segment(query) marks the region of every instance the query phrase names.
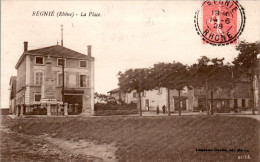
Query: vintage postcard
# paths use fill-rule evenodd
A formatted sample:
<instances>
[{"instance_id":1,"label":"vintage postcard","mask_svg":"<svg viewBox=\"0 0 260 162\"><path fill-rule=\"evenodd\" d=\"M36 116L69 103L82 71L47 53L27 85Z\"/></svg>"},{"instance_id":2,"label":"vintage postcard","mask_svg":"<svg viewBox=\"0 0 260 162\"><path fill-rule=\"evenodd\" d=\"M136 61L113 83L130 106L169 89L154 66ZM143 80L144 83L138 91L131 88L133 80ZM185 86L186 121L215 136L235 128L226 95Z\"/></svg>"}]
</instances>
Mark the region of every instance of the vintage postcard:
<instances>
[{"instance_id":1,"label":"vintage postcard","mask_svg":"<svg viewBox=\"0 0 260 162\"><path fill-rule=\"evenodd\" d=\"M191 0L181 1L177 0L131 1L91 1L87 0L77 1L24 1L2 0L1 6L1 84L0 161L103 161L110 162L123 161L139 162L194 161L260 161L260 141L259 134L260 106L259 84L260 78L260 1L250 0Z\"/></svg>"}]
</instances>

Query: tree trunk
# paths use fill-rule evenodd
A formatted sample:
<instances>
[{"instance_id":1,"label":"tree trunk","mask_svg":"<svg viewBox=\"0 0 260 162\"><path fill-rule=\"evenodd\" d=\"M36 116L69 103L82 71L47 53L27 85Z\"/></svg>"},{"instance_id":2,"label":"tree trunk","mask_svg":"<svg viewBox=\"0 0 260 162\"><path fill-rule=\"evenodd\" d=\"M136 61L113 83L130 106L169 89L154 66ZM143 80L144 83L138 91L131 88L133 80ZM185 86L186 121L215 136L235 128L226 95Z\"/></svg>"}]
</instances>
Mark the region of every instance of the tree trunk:
<instances>
[{"instance_id":1,"label":"tree trunk","mask_svg":"<svg viewBox=\"0 0 260 162\"><path fill-rule=\"evenodd\" d=\"M254 80L252 80L251 82L251 86L250 90L251 88L251 93L253 97L253 103L252 114L255 115L255 103L254 99L255 101L254 96L254 87L253 83L254 85Z\"/></svg>"},{"instance_id":2,"label":"tree trunk","mask_svg":"<svg viewBox=\"0 0 260 162\"><path fill-rule=\"evenodd\" d=\"M142 115L142 107L141 96L141 92L138 92L139 98L139 109L140 113L139 111L141 117Z\"/></svg>"},{"instance_id":3,"label":"tree trunk","mask_svg":"<svg viewBox=\"0 0 260 162\"><path fill-rule=\"evenodd\" d=\"M207 78L205 79L206 89L206 93L205 102L205 106L207 111L207 115L209 115L208 101L208 85Z\"/></svg>"},{"instance_id":4,"label":"tree trunk","mask_svg":"<svg viewBox=\"0 0 260 162\"><path fill-rule=\"evenodd\" d=\"M168 109L168 116L172 115L170 113L170 90L171 89L167 88L168 92L168 107L167 105Z\"/></svg>"},{"instance_id":5,"label":"tree trunk","mask_svg":"<svg viewBox=\"0 0 260 162\"><path fill-rule=\"evenodd\" d=\"M214 109L213 106L214 108L213 104L214 100L213 99L213 90L211 88L211 115L215 114L214 113Z\"/></svg>"},{"instance_id":6,"label":"tree trunk","mask_svg":"<svg viewBox=\"0 0 260 162\"><path fill-rule=\"evenodd\" d=\"M257 89L258 87L257 93L257 97L259 97L255 99L258 100L258 113L260 116L260 94L259 96L260 90L260 78L259 80L260 74L260 60L258 57L258 62L257 67L258 65L257 72L257 76L256 74L257 78L257 81L256 79L257 85Z\"/></svg>"},{"instance_id":7,"label":"tree trunk","mask_svg":"<svg viewBox=\"0 0 260 162\"><path fill-rule=\"evenodd\" d=\"M178 99L179 111L179 115L181 115L181 111L180 102L180 90L178 90L178 95L179 101Z\"/></svg>"},{"instance_id":8,"label":"tree trunk","mask_svg":"<svg viewBox=\"0 0 260 162\"><path fill-rule=\"evenodd\" d=\"M257 83L258 87L257 85L258 91L257 90L258 102L258 113L260 116L260 94L259 96L260 90L260 82L259 75L257 75ZM260 71L260 70L259 69L259 71Z\"/></svg>"}]
</instances>

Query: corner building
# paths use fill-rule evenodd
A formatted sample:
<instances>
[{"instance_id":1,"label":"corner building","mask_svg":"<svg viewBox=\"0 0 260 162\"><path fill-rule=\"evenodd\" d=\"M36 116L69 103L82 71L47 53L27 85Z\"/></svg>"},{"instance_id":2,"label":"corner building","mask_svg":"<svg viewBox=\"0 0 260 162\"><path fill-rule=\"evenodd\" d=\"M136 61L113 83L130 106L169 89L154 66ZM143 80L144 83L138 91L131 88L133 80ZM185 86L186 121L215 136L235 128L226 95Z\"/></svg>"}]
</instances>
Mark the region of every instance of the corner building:
<instances>
[{"instance_id":1,"label":"corner building","mask_svg":"<svg viewBox=\"0 0 260 162\"><path fill-rule=\"evenodd\" d=\"M73 115L82 114L92 114L94 111L94 62L95 58L91 56L91 45L88 46L87 55L77 52L59 45L56 45L32 50L28 50L28 42L24 42L24 51L22 55L19 59L16 65L17 72L16 91L16 105L21 105L23 104L31 106L32 105L40 104L41 99L44 97L42 91L42 86L44 79L45 73L46 60L48 56L51 58L52 66L52 72L54 83L54 97L58 102L62 102L63 77L62 68L62 57L64 60L64 103L68 103L68 113ZM73 105L78 104L77 110L73 109Z\"/></svg>"}]
</instances>

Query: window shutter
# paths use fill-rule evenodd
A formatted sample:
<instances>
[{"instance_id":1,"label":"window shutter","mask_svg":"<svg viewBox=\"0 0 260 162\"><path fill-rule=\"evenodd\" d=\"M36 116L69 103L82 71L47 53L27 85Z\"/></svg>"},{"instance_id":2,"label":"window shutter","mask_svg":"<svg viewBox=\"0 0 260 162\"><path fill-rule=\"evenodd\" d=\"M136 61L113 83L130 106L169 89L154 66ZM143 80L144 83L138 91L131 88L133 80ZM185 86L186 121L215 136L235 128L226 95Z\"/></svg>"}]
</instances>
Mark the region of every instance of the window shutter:
<instances>
[{"instance_id":1,"label":"window shutter","mask_svg":"<svg viewBox=\"0 0 260 162\"><path fill-rule=\"evenodd\" d=\"M79 79L80 76L77 72L76 79L76 83L77 87L80 87L80 77Z\"/></svg>"},{"instance_id":2,"label":"window shutter","mask_svg":"<svg viewBox=\"0 0 260 162\"><path fill-rule=\"evenodd\" d=\"M43 83L43 73L39 73L40 78L39 76L40 81L39 79L39 82L41 86Z\"/></svg>"},{"instance_id":3,"label":"window shutter","mask_svg":"<svg viewBox=\"0 0 260 162\"><path fill-rule=\"evenodd\" d=\"M90 84L89 75L86 75L86 87L90 87Z\"/></svg>"},{"instance_id":4,"label":"window shutter","mask_svg":"<svg viewBox=\"0 0 260 162\"><path fill-rule=\"evenodd\" d=\"M38 73L36 71L35 76L35 85L39 84L38 83Z\"/></svg>"},{"instance_id":5,"label":"window shutter","mask_svg":"<svg viewBox=\"0 0 260 162\"><path fill-rule=\"evenodd\" d=\"M85 74L83 77L83 87L86 87L87 79Z\"/></svg>"}]
</instances>

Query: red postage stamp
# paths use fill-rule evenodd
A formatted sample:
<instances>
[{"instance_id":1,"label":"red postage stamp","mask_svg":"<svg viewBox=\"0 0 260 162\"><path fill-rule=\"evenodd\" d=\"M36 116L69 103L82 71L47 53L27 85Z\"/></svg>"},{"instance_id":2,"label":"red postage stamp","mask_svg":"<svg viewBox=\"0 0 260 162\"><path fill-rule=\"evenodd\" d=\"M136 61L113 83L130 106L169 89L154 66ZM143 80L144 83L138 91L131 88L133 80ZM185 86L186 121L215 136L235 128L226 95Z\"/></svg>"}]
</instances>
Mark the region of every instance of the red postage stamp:
<instances>
[{"instance_id":1,"label":"red postage stamp","mask_svg":"<svg viewBox=\"0 0 260 162\"><path fill-rule=\"evenodd\" d=\"M202 11L197 11L195 15L195 26L198 33L203 38L203 43L207 43L220 46L221 45L236 44L238 38L241 34L244 28L245 24L245 15L243 7L236 1L210 1L206 0L208 1L203 1L202 7Z\"/></svg>"}]
</instances>

